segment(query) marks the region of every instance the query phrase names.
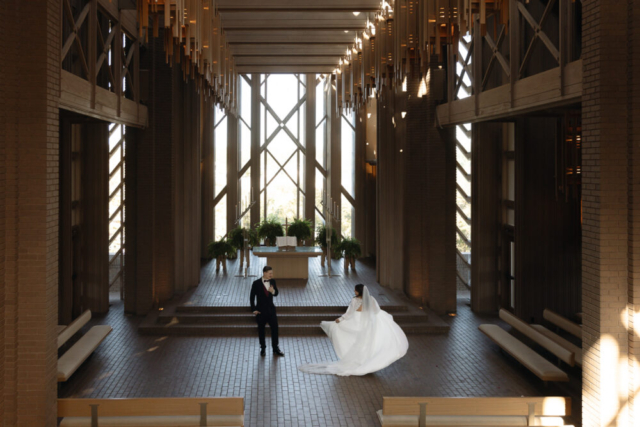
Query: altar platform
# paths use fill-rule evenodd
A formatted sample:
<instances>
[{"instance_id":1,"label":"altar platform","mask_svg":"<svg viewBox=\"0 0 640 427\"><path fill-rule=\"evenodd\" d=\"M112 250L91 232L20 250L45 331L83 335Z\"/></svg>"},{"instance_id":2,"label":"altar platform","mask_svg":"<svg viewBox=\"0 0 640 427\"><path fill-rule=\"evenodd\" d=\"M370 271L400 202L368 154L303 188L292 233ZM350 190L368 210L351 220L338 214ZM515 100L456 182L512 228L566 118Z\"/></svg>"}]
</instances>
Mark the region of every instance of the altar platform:
<instances>
[{"instance_id":1,"label":"altar platform","mask_svg":"<svg viewBox=\"0 0 640 427\"><path fill-rule=\"evenodd\" d=\"M274 279L309 279L309 262L311 258L321 256L322 252L321 248L313 246L299 246L286 250L281 249L277 247L265 246L253 247L253 255L262 258L266 258L266 264L272 267L274 272Z\"/></svg>"}]
</instances>

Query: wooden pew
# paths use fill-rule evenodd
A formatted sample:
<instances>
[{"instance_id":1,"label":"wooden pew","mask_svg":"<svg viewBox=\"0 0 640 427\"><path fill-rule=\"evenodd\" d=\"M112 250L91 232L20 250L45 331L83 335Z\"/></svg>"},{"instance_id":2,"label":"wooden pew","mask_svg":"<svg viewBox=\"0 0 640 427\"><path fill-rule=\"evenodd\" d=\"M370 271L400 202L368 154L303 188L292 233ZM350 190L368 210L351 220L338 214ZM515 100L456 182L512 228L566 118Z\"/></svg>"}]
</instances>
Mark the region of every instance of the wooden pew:
<instances>
[{"instance_id":1,"label":"wooden pew","mask_svg":"<svg viewBox=\"0 0 640 427\"><path fill-rule=\"evenodd\" d=\"M545 382L550 381L565 382L569 381L568 375L536 352L510 334L499 326L491 324L484 324L479 326L480 330L491 339L505 351L517 360L538 377Z\"/></svg>"},{"instance_id":2,"label":"wooden pew","mask_svg":"<svg viewBox=\"0 0 640 427\"><path fill-rule=\"evenodd\" d=\"M501 309L499 313L500 318L524 335L556 356L570 366L575 366L575 356L573 352L560 345L511 313L507 310Z\"/></svg>"},{"instance_id":3,"label":"wooden pew","mask_svg":"<svg viewBox=\"0 0 640 427\"><path fill-rule=\"evenodd\" d=\"M79 367L93 352L112 330L111 326L105 325L95 325L58 359L58 369L57 378L58 382L62 382L67 381L70 377ZM59 333L58 338L58 349L63 345L85 325L91 320L91 311L87 310Z\"/></svg>"},{"instance_id":4,"label":"wooden pew","mask_svg":"<svg viewBox=\"0 0 640 427\"><path fill-rule=\"evenodd\" d=\"M571 398L559 397L502 397L480 398L445 398L423 397L383 397L383 409L377 412L382 427L419 426L447 426L451 425L462 426L531 426L536 425L565 426L563 418L571 414Z\"/></svg>"},{"instance_id":5,"label":"wooden pew","mask_svg":"<svg viewBox=\"0 0 640 427\"><path fill-rule=\"evenodd\" d=\"M85 325L88 323L91 318L91 310L86 310L77 318L68 325L67 326L61 325L57 326L62 329L59 331L57 343L58 349L63 345Z\"/></svg>"},{"instance_id":6,"label":"wooden pew","mask_svg":"<svg viewBox=\"0 0 640 427\"><path fill-rule=\"evenodd\" d=\"M93 426L106 427L124 426L128 427L149 426L194 427L207 426L244 427L244 399L240 397L204 397L202 398L141 398L119 399L58 399L58 418L63 418L59 427L89 427Z\"/></svg>"},{"instance_id":7,"label":"wooden pew","mask_svg":"<svg viewBox=\"0 0 640 427\"><path fill-rule=\"evenodd\" d=\"M534 324L530 326L561 346L574 353L574 357L576 365L582 367L582 349L576 345L567 340L551 331L542 325Z\"/></svg>"},{"instance_id":8,"label":"wooden pew","mask_svg":"<svg viewBox=\"0 0 640 427\"><path fill-rule=\"evenodd\" d=\"M579 325L552 311L553 310L545 309L543 312L543 318L549 322L562 329L570 333L578 338L582 340L582 329L581 325Z\"/></svg>"}]
</instances>

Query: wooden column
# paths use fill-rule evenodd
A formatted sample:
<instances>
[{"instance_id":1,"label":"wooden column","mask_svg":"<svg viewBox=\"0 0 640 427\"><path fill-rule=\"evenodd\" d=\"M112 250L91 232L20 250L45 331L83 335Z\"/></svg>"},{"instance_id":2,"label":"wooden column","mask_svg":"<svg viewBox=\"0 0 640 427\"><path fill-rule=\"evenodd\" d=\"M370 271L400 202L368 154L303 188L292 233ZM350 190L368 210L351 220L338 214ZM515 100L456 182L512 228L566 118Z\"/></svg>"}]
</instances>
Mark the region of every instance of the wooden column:
<instances>
[{"instance_id":1,"label":"wooden column","mask_svg":"<svg viewBox=\"0 0 640 427\"><path fill-rule=\"evenodd\" d=\"M326 186L328 195L337 206L337 210L341 212L341 132L342 120L340 111L333 107L334 103L332 102L332 108L327 108L327 118L328 122L327 133L328 137L327 146L327 181ZM336 221L331 221L332 226L336 231L340 236L340 224ZM331 93L332 97L337 96L334 90Z\"/></svg>"},{"instance_id":2,"label":"wooden column","mask_svg":"<svg viewBox=\"0 0 640 427\"><path fill-rule=\"evenodd\" d=\"M108 144L109 138L108 123L90 123L83 126L84 165L83 190L83 217L84 221L82 234L83 244L83 267L84 288L83 309L88 309L96 313L107 313L109 306L109 273L108 269L109 255L108 249L109 243L108 219L109 215L109 149Z\"/></svg>"},{"instance_id":3,"label":"wooden column","mask_svg":"<svg viewBox=\"0 0 640 427\"><path fill-rule=\"evenodd\" d=\"M126 192L125 207L127 215L126 217L125 238L125 252L124 309L125 313L136 313L137 309L137 276L138 260L137 256L138 224L138 183L137 174L138 152L141 141L142 131L135 128L127 127L125 134L125 183Z\"/></svg>"},{"instance_id":4,"label":"wooden column","mask_svg":"<svg viewBox=\"0 0 640 427\"><path fill-rule=\"evenodd\" d=\"M62 325L68 325L73 319L73 282L72 277L73 273L72 212L72 178L71 174L72 156L72 140L70 120L63 120L61 121L60 138L60 179L59 204L60 208L59 235L59 272L58 295L58 322Z\"/></svg>"},{"instance_id":5,"label":"wooden column","mask_svg":"<svg viewBox=\"0 0 640 427\"><path fill-rule=\"evenodd\" d=\"M355 237L360 241L363 255L365 254L366 241L367 237L366 232L366 205L365 188L366 170L365 166L366 146L366 106L361 106L356 113L356 131L355 154L355 219Z\"/></svg>"},{"instance_id":6,"label":"wooden column","mask_svg":"<svg viewBox=\"0 0 640 427\"><path fill-rule=\"evenodd\" d=\"M260 196L260 182L261 168L260 149L261 137L260 133L261 127L260 123L263 118L260 114L260 74L251 74L251 86L252 90L251 101L251 107L252 111L251 118L251 185L253 188L253 197L256 203L251 210L250 224L253 228L260 220L260 215L262 198Z\"/></svg>"},{"instance_id":7,"label":"wooden column","mask_svg":"<svg viewBox=\"0 0 640 427\"><path fill-rule=\"evenodd\" d=\"M489 313L496 312L498 308L498 269L501 197L501 188L500 184L502 123L479 123L472 126L471 149L472 192L471 200L471 240L473 244L471 266L471 306L473 311L480 313Z\"/></svg>"},{"instance_id":8,"label":"wooden column","mask_svg":"<svg viewBox=\"0 0 640 427\"><path fill-rule=\"evenodd\" d=\"M303 216L312 222L312 228L314 236L316 227L315 220L315 209L316 199L315 195L316 167L316 142L315 133L317 118L322 112L316 112L316 78L315 74L306 74L307 91L306 94L307 98L305 106L305 128L301 131L306 133L306 152L304 168L304 183L305 199Z\"/></svg>"},{"instance_id":9,"label":"wooden column","mask_svg":"<svg viewBox=\"0 0 640 427\"><path fill-rule=\"evenodd\" d=\"M214 150L213 146L214 142L214 110L212 98L204 98L202 105L201 119L202 121L202 143L201 166L201 201L202 205L201 216L202 231L201 246L201 258L208 258L208 253L207 246L214 238L214 228L213 224L214 210L213 202L214 198Z\"/></svg>"},{"instance_id":10,"label":"wooden column","mask_svg":"<svg viewBox=\"0 0 640 427\"><path fill-rule=\"evenodd\" d=\"M237 216L238 192L239 147L238 146L238 117L230 113L227 116L227 193L227 233L237 227L235 223Z\"/></svg>"}]
</instances>

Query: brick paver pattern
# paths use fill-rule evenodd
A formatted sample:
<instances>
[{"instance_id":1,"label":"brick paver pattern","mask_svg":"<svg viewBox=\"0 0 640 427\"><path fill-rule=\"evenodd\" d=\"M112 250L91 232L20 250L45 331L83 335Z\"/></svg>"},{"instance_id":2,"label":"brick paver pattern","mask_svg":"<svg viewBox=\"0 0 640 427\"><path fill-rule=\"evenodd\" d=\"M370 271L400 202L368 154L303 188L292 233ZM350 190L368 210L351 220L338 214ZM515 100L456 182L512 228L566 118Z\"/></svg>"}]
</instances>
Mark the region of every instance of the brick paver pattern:
<instances>
[{"instance_id":1,"label":"brick paver pattern","mask_svg":"<svg viewBox=\"0 0 640 427\"><path fill-rule=\"evenodd\" d=\"M123 315L123 304L115 299L108 315L92 319L91 324L110 324L114 330L95 352L59 390L59 397L99 397L103 398L152 397L241 396L245 399L246 426L379 426L375 411L382 408L382 396L441 396L445 397L562 395L572 397L574 415L570 421L578 426L580 421L580 371L569 371L573 380L568 384L544 386L540 380L506 355L476 328L483 323L503 324L496 316L479 316L471 312L468 305L468 293L459 293L457 317L442 318L452 327L448 335L410 335L408 355L384 370L361 377L341 377L304 374L296 369L299 364L336 359L330 341L325 337L281 337L281 347L286 354L285 358L275 358L268 352L265 358L260 357L257 337L163 337L139 336L136 328L143 318ZM359 262L357 277L340 269L341 278L312 278L306 287L281 285L277 305L346 305L350 298L353 280L375 277L375 269ZM211 263L203 266L201 286L192 294L191 304L239 305L246 304L251 279L234 278L235 265L230 264L227 276L215 274ZM376 294L384 290L376 284Z\"/></svg>"}]
</instances>

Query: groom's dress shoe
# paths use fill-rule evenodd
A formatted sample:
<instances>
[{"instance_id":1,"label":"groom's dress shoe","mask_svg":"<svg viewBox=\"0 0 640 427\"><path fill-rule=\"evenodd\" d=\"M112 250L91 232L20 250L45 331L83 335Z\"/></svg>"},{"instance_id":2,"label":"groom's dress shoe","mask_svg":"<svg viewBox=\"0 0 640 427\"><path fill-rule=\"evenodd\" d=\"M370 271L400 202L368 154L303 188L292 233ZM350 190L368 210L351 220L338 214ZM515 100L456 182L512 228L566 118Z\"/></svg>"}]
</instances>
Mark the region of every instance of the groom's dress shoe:
<instances>
[{"instance_id":1,"label":"groom's dress shoe","mask_svg":"<svg viewBox=\"0 0 640 427\"><path fill-rule=\"evenodd\" d=\"M273 354L277 356L284 356L284 354L279 348L275 348L273 351Z\"/></svg>"},{"instance_id":2,"label":"groom's dress shoe","mask_svg":"<svg viewBox=\"0 0 640 427\"><path fill-rule=\"evenodd\" d=\"M266 350L265 348L261 348L260 355L264 357L265 355L266 357Z\"/></svg>"}]
</instances>

